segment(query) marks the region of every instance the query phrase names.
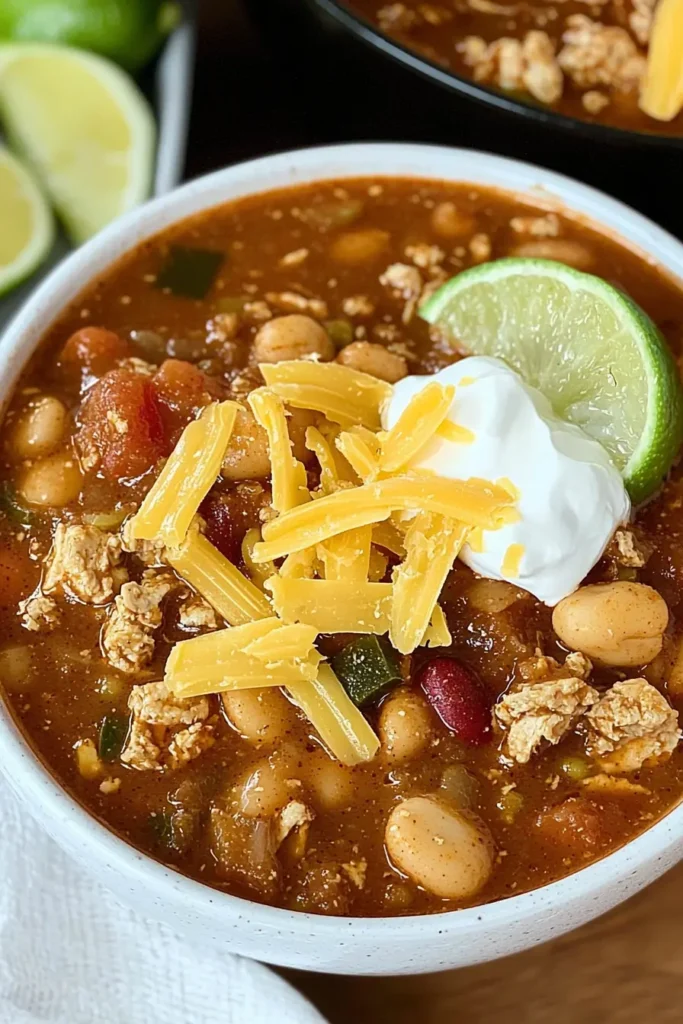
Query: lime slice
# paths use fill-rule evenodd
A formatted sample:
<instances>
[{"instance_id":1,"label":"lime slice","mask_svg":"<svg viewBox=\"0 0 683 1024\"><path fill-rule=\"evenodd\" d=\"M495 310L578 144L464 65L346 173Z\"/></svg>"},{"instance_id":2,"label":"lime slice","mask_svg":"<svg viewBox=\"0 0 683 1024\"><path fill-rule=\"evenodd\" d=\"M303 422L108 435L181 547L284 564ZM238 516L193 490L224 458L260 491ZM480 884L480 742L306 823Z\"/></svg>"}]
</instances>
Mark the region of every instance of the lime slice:
<instances>
[{"instance_id":1,"label":"lime slice","mask_svg":"<svg viewBox=\"0 0 683 1024\"><path fill-rule=\"evenodd\" d=\"M181 14L180 4L171 0L0 0L0 39L18 42L43 42L62 43L93 51L114 60L130 70L135 70L146 63L166 36L180 20Z\"/></svg>"},{"instance_id":2,"label":"lime slice","mask_svg":"<svg viewBox=\"0 0 683 1024\"><path fill-rule=\"evenodd\" d=\"M0 114L12 142L36 171L75 243L85 240L116 217L142 201L148 195L153 164L154 124L148 105L130 78L114 65L101 58L65 47L46 44L14 44L0 47Z\"/></svg>"},{"instance_id":3,"label":"lime slice","mask_svg":"<svg viewBox=\"0 0 683 1024\"><path fill-rule=\"evenodd\" d=\"M657 490L676 456L683 434L683 398L677 367L663 337L648 316L624 294L593 275L582 273L555 261L511 258L491 262L469 269L446 283L420 308L421 317L437 327L458 352L499 357L548 398L557 415L579 426L603 445L622 474L633 501L640 502Z\"/></svg>"},{"instance_id":4,"label":"lime slice","mask_svg":"<svg viewBox=\"0 0 683 1024\"><path fill-rule=\"evenodd\" d=\"M29 276L48 255L54 241L54 226L51 211L33 177L22 164L5 149L0 146L0 296Z\"/></svg>"}]
</instances>

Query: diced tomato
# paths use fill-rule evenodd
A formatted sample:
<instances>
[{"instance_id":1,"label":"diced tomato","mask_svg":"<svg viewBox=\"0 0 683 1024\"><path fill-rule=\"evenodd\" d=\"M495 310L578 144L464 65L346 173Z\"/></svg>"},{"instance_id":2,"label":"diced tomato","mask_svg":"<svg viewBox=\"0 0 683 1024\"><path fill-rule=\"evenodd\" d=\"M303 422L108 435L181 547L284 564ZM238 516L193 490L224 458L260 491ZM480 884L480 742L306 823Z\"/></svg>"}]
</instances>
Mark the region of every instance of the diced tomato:
<instances>
[{"instance_id":1,"label":"diced tomato","mask_svg":"<svg viewBox=\"0 0 683 1024\"><path fill-rule=\"evenodd\" d=\"M190 362L174 359L165 360L152 379L152 385L169 444L173 447L185 426L196 417L197 412L211 402L224 397L224 391L220 382L204 373Z\"/></svg>"},{"instance_id":2,"label":"diced tomato","mask_svg":"<svg viewBox=\"0 0 683 1024\"><path fill-rule=\"evenodd\" d=\"M83 409L81 429L78 436L79 446L87 458L94 451L99 457L99 468L112 480L136 478L152 467L158 458L167 453L165 431L150 378L125 369L117 369L111 371L95 384L88 395Z\"/></svg>"},{"instance_id":3,"label":"diced tomato","mask_svg":"<svg viewBox=\"0 0 683 1024\"><path fill-rule=\"evenodd\" d=\"M130 345L116 333L106 329L97 327L85 327L71 335L62 349L58 360L65 366L78 368L94 376L101 376L113 367L116 361L131 355Z\"/></svg>"},{"instance_id":4,"label":"diced tomato","mask_svg":"<svg viewBox=\"0 0 683 1024\"><path fill-rule=\"evenodd\" d=\"M571 797L541 813L536 822L542 838L551 846L564 855L581 854L588 854L606 843L609 835L605 830L602 813L594 804L583 796Z\"/></svg>"}]
</instances>

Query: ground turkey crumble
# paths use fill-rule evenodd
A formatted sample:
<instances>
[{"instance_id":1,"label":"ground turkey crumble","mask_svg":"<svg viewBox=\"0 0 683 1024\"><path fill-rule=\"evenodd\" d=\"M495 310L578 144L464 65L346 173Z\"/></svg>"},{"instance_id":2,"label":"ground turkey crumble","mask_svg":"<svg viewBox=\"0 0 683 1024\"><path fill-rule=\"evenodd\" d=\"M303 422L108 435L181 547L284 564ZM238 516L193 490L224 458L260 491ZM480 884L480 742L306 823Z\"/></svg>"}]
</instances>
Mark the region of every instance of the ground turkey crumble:
<instances>
[{"instance_id":1,"label":"ground turkey crumble","mask_svg":"<svg viewBox=\"0 0 683 1024\"><path fill-rule=\"evenodd\" d=\"M457 46L465 63L472 68L474 81L490 82L503 89L512 91L525 90L541 102L551 104L560 99L563 89L563 74L556 56L554 45L547 33L534 30L527 33L522 41L509 37L503 37L489 44L479 36L468 36Z\"/></svg>"},{"instance_id":2,"label":"ground turkey crumble","mask_svg":"<svg viewBox=\"0 0 683 1024\"><path fill-rule=\"evenodd\" d=\"M88 604L100 605L111 601L128 578L127 571L120 564L122 549L120 538L90 525L67 525L61 522L56 529L43 584L43 591L48 594L54 591L61 591Z\"/></svg>"},{"instance_id":3,"label":"ground turkey crumble","mask_svg":"<svg viewBox=\"0 0 683 1024\"><path fill-rule=\"evenodd\" d=\"M553 745L558 743L580 718L599 698L599 692L579 678L566 678L528 685L517 691L507 695L494 707L495 717L500 725L507 728L506 747L510 757L521 764L526 764L544 740Z\"/></svg>"},{"instance_id":4,"label":"ground turkey crumble","mask_svg":"<svg viewBox=\"0 0 683 1024\"><path fill-rule=\"evenodd\" d=\"M57 602L52 598L38 593L24 600L19 603L19 612L22 617L22 625L28 630L34 632L51 630L59 621L60 616Z\"/></svg>"},{"instance_id":5,"label":"ground turkey crumble","mask_svg":"<svg viewBox=\"0 0 683 1024\"><path fill-rule=\"evenodd\" d=\"M290 833L296 829L307 831L315 816L313 812L304 802L292 799L279 812L274 822L274 837L275 848L278 849Z\"/></svg>"},{"instance_id":6,"label":"ground turkey crumble","mask_svg":"<svg viewBox=\"0 0 683 1024\"><path fill-rule=\"evenodd\" d=\"M559 66L579 88L590 89L601 86L620 92L628 92L638 88L646 66L646 59L626 30L616 26L605 26L581 13L567 18L565 31L562 38L564 45L558 55Z\"/></svg>"},{"instance_id":7,"label":"ground turkey crumble","mask_svg":"<svg viewBox=\"0 0 683 1024\"><path fill-rule=\"evenodd\" d=\"M165 555L165 547L160 541L132 538L132 528L133 518L131 517L125 523L121 532L121 543L123 552L134 554L147 566L163 564Z\"/></svg>"},{"instance_id":8,"label":"ground turkey crumble","mask_svg":"<svg viewBox=\"0 0 683 1024\"><path fill-rule=\"evenodd\" d=\"M597 757L600 766L607 774L636 771L645 764L668 759L682 737L677 714L658 690L643 678L617 682L586 714L587 734L587 749L591 755Z\"/></svg>"},{"instance_id":9,"label":"ground turkey crumble","mask_svg":"<svg viewBox=\"0 0 683 1024\"><path fill-rule=\"evenodd\" d=\"M213 607L199 594L191 594L181 601L178 611L178 622L181 627L188 629L201 629L214 630L218 628L219 623Z\"/></svg>"},{"instance_id":10,"label":"ground turkey crumble","mask_svg":"<svg viewBox=\"0 0 683 1024\"><path fill-rule=\"evenodd\" d=\"M126 746L121 756L123 762L138 770L161 770L165 768L177 768L195 758L214 743L213 722L209 721L210 703L207 697L181 699L172 697L163 680L134 687L127 703L134 717Z\"/></svg>"},{"instance_id":11,"label":"ground turkey crumble","mask_svg":"<svg viewBox=\"0 0 683 1024\"><path fill-rule=\"evenodd\" d=\"M146 570L140 583L131 582L124 584L119 595L115 600L115 606L105 626L102 637L104 655L112 666L125 673L136 673L148 664L154 653L154 633L162 621L161 603L172 588L178 584L176 578L167 573Z\"/></svg>"}]
</instances>

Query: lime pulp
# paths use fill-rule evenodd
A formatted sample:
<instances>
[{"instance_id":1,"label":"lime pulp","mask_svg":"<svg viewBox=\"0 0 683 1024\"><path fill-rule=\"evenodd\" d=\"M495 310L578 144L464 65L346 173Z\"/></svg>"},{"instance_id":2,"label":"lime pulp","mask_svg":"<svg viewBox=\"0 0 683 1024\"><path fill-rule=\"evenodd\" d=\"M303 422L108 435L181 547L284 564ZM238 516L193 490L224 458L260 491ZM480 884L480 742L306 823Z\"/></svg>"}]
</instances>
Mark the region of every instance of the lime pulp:
<instances>
[{"instance_id":1,"label":"lime pulp","mask_svg":"<svg viewBox=\"0 0 683 1024\"><path fill-rule=\"evenodd\" d=\"M630 298L601 279L551 260L507 258L473 267L446 282L419 310L422 317L437 328L460 354L490 355L502 359L549 399L557 415L577 425L603 445L621 472L634 504L644 500L660 486L675 457L683 436L683 395L677 367L664 338L649 317Z\"/></svg>"}]
</instances>

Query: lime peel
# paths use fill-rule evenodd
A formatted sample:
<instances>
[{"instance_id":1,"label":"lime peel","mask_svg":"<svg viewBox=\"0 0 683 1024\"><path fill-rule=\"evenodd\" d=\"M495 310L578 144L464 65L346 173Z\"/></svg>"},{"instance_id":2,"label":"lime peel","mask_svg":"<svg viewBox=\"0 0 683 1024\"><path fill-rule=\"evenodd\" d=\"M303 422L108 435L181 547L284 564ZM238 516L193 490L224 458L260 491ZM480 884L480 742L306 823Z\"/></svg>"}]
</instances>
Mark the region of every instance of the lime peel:
<instances>
[{"instance_id":1,"label":"lime peel","mask_svg":"<svg viewBox=\"0 0 683 1024\"><path fill-rule=\"evenodd\" d=\"M4 147L0 147L0 223L2 227L2 236L0 240L0 296L24 281L45 260L53 245L55 234L54 222L51 211L37 183L27 169L12 155Z\"/></svg>"},{"instance_id":2,"label":"lime peel","mask_svg":"<svg viewBox=\"0 0 683 1024\"><path fill-rule=\"evenodd\" d=\"M46 190L73 240L78 244L148 197L153 167L155 130L153 117L144 97L126 73L106 59L61 45L26 43L0 46L0 116L13 147L27 160Z\"/></svg>"},{"instance_id":3,"label":"lime peel","mask_svg":"<svg viewBox=\"0 0 683 1024\"><path fill-rule=\"evenodd\" d=\"M664 338L649 317L626 295L599 278L551 260L508 258L472 267L448 281L421 307L420 316L436 326L459 353L500 357L549 399L557 415L579 426L603 444L621 473L634 504L643 501L657 490L675 458L683 436L683 395L677 367Z\"/></svg>"}]
</instances>

